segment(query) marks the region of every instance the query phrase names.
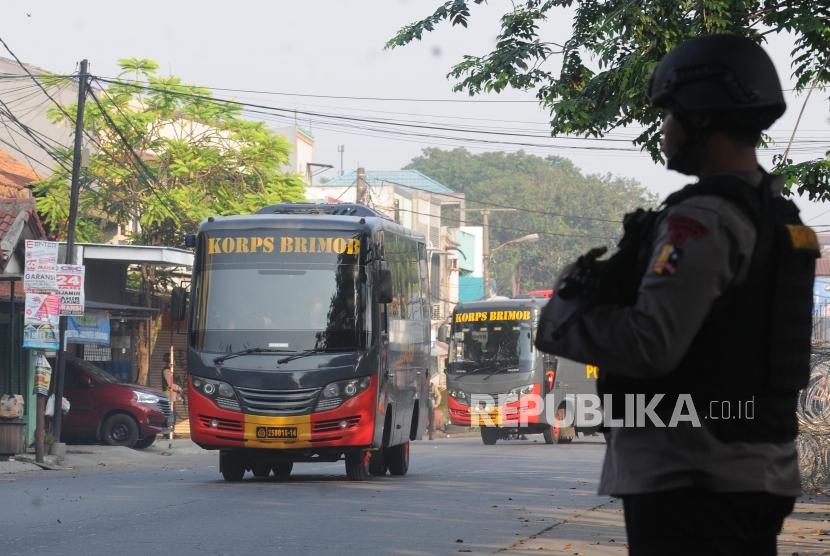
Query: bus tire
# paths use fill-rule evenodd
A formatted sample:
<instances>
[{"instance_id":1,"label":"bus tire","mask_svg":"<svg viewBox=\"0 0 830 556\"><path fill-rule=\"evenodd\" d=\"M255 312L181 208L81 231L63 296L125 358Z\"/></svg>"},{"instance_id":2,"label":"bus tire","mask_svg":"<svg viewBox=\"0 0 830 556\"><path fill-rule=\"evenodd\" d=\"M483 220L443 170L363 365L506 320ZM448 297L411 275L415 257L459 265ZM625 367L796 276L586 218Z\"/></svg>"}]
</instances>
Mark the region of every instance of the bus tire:
<instances>
[{"instance_id":1,"label":"bus tire","mask_svg":"<svg viewBox=\"0 0 830 556\"><path fill-rule=\"evenodd\" d=\"M369 474L373 476L385 476L387 471L387 465L384 450L380 450L372 451L369 463Z\"/></svg>"},{"instance_id":2,"label":"bus tire","mask_svg":"<svg viewBox=\"0 0 830 556\"><path fill-rule=\"evenodd\" d=\"M560 430L558 442L560 444L567 444L571 443L576 436L576 430L572 427L568 427Z\"/></svg>"},{"instance_id":3,"label":"bus tire","mask_svg":"<svg viewBox=\"0 0 830 556\"><path fill-rule=\"evenodd\" d=\"M366 481L369 477L369 470L370 452L367 450L360 450L345 453L345 462L347 478L352 481Z\"/></svg>"},{"instance_id":4,"label":"bus tire","mask_svg":"<svg viewBox=\"0 0 830 556\"><path fill-rule=\"evenodd\" d=\"M576 437L576 429L573 425L566 427L557 427L558 433L556 436L556 444L569 444ZM559 422L564 422L566 415L566 409L562 406L557 412L556 417Z\"/></svg>"},{"instance_id":5,"label":"bus tire","mask_svg":"<svg viewBox=\"0 0 830 556\"><path fill-rule=\"evenodd\" d=\"M254 477L259 478L267 478L271 471L271 467L268 463L264 462L253 462L251 465L251 470Z\"/></svg>"},{"instance_id":6,"label":"bus tire","mask_svg":"<svg viewBox=\"0 0 830 556\"><path fill-rule=\"evenodd\" d=\"M492 445L496 444L499 437L499 429L495 427L486 427L483 426L480 428L480 432L482 440L485 445Z\"/></svg>"},{"instance_id":7,"label":"bus tire","mask_svg":"<svg viewBox=\"0 0 830 556\"><path fill-rule=\"evenodd\" d=\"M396 476L403 476L407 474L409 466L410 456L410 441L405 442L405 443L388 448L383 456L391 475Z\"/></svg>"},{"instance_id":8,"label":"bus tire","mask_svg":"<svg viewBox=\"0 0 830 556\"><path fill-rule=\"evenodd\" d=\"M232 453L220 453L220 471L225 481L230 482L238 482L243 479L245 472L245 467L242 458Z\"/></svg>"},{"instance_id":9,"label":"bus tire","mask_svg":"<svg viewBox=\"0 0 830 556\"><path fill-rule=\"evenodd\" d=\"M271 465L271 469L274 473L275 477L283 479L289 477L293 469L293 462L288 461L286 462L281 462L275 463Z\"/></svg>"}]
</instances>

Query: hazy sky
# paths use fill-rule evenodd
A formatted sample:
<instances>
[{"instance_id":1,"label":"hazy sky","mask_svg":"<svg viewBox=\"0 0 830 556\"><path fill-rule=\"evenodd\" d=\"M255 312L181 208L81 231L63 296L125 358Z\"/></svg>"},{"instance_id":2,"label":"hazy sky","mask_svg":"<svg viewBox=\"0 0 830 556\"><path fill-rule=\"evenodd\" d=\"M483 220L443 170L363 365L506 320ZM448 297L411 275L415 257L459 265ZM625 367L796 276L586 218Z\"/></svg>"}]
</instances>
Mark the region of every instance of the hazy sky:
<instances>
[{"instance_id":1,"label":"hazy sky","mask_svg":"<svg viewBox=\"0 0 830 556\"><path fill-rule=\"evenodd\" d=\"M113 77L117 72L116 60L123 57L145 57L157 60L165 73L170 72L191 83L214 87L308 94L436 99L467 99L451 91L453 83L445 77L451 65L465 54L481 54L493 44L498 28L498 18L511 3L497 0L474 10L469 30L443 28L425 38L424 42L392 51L383 50L384 43L401 25L426 15L439 0L360 0L244 1L146 0L142 2L6 0L0 34L23 60L58 73L71 73L80 59L88 58L94 74ZM462 125L492 130L507 129L524 133L545 134L548 115L533 102L514 103L357 101L237 93L234 97L293 110L374 118L389 118L435 122L452 127ZM451 147L463 144L435 138L377 136L366 129L337 129L306 116L298 116L303 126L311 125L316 141L316 161L340 166L337 145L345 145L345 166L347 170L359 163L368 169L398 169L427 146ZM662 196L685 182L688 178L664 170L643 153L590 151L548 147L524 147L525 151L541 155L554 154L570 158L587 173L611 173L637 179ZM830 145L827 93L815 92L808 104L796 139L815 141L801 146ZM789 53L792 41L787 37L775 37L767 47L778 67L785 89L790 89ZM804 99L788 91L788 112L770 133L786 143ZM465 134L469 137L548 144L629 147L629 142L599 143L575 140L553 140ZM570 13L563 11L545 25L547 39L562 42L570 31ZM813 224L830 224L830 206L800 204ZM493 100L534 100L531 93L510 92L481 98ZM519 150L520 146L488 146L472 143L463 145L475 153L484 150ZM796 161L816 156L817 150L794 153ZM621 131L619 138L631 136L635 130ZM769 167L769 155L762 161Z\"/></svg>"}]
</instances>

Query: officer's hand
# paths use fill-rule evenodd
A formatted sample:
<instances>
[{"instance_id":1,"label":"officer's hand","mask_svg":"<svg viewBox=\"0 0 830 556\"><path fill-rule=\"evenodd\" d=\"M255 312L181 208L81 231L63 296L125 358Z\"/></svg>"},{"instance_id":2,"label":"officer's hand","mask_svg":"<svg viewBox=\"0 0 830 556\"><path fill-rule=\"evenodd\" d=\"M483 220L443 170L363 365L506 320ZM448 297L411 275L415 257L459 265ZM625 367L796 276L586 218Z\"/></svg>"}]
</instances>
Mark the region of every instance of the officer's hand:
<instances>
[{"instance_id":1,"label":"officer's hand","mask_svg":"<svg viewBox=\"0 0 830 556\"><path fill-rule=\"evenodd\" d=\"M559 291L563 284L567 278L574 274L577 264L578 263L574 262L565 266L560 272L557 277L554 286L554 294Z\"/></svg>"}]
</instances>

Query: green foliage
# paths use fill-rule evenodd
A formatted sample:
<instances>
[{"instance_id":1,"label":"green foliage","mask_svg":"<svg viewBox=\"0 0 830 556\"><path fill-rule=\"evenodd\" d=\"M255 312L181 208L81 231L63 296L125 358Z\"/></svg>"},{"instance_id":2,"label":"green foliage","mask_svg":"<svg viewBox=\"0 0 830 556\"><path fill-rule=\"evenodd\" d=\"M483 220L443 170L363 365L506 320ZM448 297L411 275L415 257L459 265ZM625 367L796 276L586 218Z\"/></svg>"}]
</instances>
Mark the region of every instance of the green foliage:
<instances>
[{"instance_id":1,"label":"green foliage","mask_svg":"<svg viewBox=\"0 0 830 556\"><path fill-rule=\"evenodd\" d=\"M709 33L730 32L746 35L762 43L768 33L790 32L796 38L790 64L798 91L814 84L827 85L830 81L830 6L827 2L785 2L778 0L525 0L517 0L503 17L495 48L483 56L465 56L448 74L458 81L454 89L474 95L484 92L499 92L508 87L536 91L540 103L550 110L552 135L573 134L598 137L617 127L638 123L646 128L633 142L645 148L656 161L661 159L659 147L659 112L649 106L645 93L651 71L666 52L683 40ZM429 17L404 27L387 44L387 48L402 46L419 39L442 22L466 27L470 16L470 6L483 0L451 0L444 3ZM782 161L776 169L792 180L798 180L798 190L809 194L811 198L826 199L830 195L828 162L826 158L790 167L788 161ZM575 7L572 36L558 43L546 41L539 33L540 25L547 19L561 16L556 9ZM550 68L554 60L561 63L556 70Z\"/></svg>"},{"instance_id":2,"label":"green foliage","mask_svg":"<svg viewBox=\"0 0 830 556\"><path fill-rule=\"evenodd\" d=\"M290 143L269 130L263 123L241 119L239 106L196 98L191 95L210 96L209 90L181 83L180 78L157 76L158 64L151 60L132 58L119 61L123 77L147 83L153 90L144 90L125 84L113 84L105 91L95 90L103 109L125 136L129 149L114 131L98 105L90 99L86 103L85 130L101 147L86 142L91 154L79 203L78 241L103 241L118 223L129 231L133 222L140 223L140 230L131 237L132 242L156 245L182 245L184 235L195 231L199 222L210 216L251 213L267 204L304 200L304 183L300 177L283 171L289 160ZM54 235L64 238L68 219L69 173L59 168L52 176L35 186L39 210ZM52 120L70 125L63 113L55 107L50 113ZM63 107L74 118L77 106ZM130 149L144 160L144 167L138 164Z\"/></svg>"},{"instance_id":3,"label":"green foliage","mask_svg":"<svg viewBox=\"0 0 830 556\"><path fill-rule=\"evenodd\" d=\"M530 209L516 212L492 212L490 218L491 251L504 242L535 232L541 233L539 241L508 246L495 252L491 269L500 294L511 294L511 278L515 265L519 263L522 290L552 287L555 273L589 248L601 245L613 246L622 231L621 216L637 207L652 205L656 200L645 188L634 181L599 175L584 176L568 159L551 156L543 158L522 152L513 153L495 152L473 154L462 148L447 151L428 147L406 167L416 169L456 190L464 192L469 209L486 208L490 206L479 202ZM479 225L481 221L478 211L470 210L464 220L470 225Z\"/></svg>"}]
</instances>

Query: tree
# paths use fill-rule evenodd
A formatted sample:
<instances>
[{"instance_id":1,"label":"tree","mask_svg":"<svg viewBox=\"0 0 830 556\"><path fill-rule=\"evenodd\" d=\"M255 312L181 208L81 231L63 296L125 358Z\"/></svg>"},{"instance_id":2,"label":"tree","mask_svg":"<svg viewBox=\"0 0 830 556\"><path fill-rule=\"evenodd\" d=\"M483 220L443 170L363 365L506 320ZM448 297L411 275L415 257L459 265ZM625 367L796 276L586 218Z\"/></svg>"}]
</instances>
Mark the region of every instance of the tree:
<instances>
[{"instance_id":1,"label":"tree","mask_svg":"<svg viewBox=\"0 0 830 556\"><path fill-rule=\"evenodd\" d=\"M773 0L646 0L635 2L625 0L525 0L512 2L513 9L501 17L501 28L495 48L482 56L468 55L450 71L448 77L458 80L455 89L474 95L484 92L499 92L508 87L535 91L540 103L552 112L551 129L553 135L572 134L599 137L618 127L637 123L646 128L633 142L645 148L655 160L661 160L659 145L660 113L649 106L645 92L651 72L663 55L681 41L708 33L729 32L741 34L762 42L769 33L790 32L795 38L791 66L798 91L829 84L830 80L830 5L826 2L797 2ZM817 200L830 200L830 154L829 150L824 158L796 164L778 157L776 170L786 176L788 186ZM452 26L467 26L472 4L482 4L486 0L447 0L428 17L404 27L387 43L387 49L409 44L447 20ZM540 35L540 25L559 8L575 7L572 35L565 40L554 42ZM557 70L551 69L551 61L561 54L561 65Z\"/></svg>"},{"instance_id":2,"label":"tree","mask_svg":"<svg viewBox=\"0 0 830 556\"><path fill-rule=\"evenodd\" d=\"M248 121L240 117L240 106L231 103L206 100L211 95L209 90L184 84L176 77L161 77L156 74L159 65L149 59L120 59L121 76L134 79L94 91L99 102L88 101L84 125L92 153L80 198L79 241L102 241L114 225L130 228L137 223L130 235L132 242L153 245L180 245L184 235L195 231L199 223L209 216L250 213L265 205L283 201L295 201L304 199L304 184L300 176L283 172L289 160L290 143L270 131L264 123ZM61 167L48 179L37 184L38 207L52 233L58 237L64 237L68 218L68 171ZM55 122L70 123L64 111L74 118L76 106L50 110L50 115ZM146 83L146 88L135 86L136 82Z\"/></svg>"},{"instance_id":3,"label":"tree","mask_svg":"<svg viewBox=\"0 0 830 556\"><path fill-rule=\"evenodd\" d=\"M184 235L195 232L200 222L209 216L252 213L263 206L283 201L295 201L304 199L304 183L299 176L282 171L289 161L289 142L270 131L263 123L243 120L238 104L212 101L208 89L186 85L178 78L157 76L158 65L151 60L134 58L118 61L125 81L94 90L86 105L84 124L87 147L92 151L79 198L78 241L105 241L120 229L134 243L153 245L183 245ZM60 239L66 236L69 208L69 170L61 165L50 178L36 184L37 206L53 236ZM139 303L150 307L153 291L164 290L166 273L142 266L138 276L130 276L139 289ZM147 322L138 326L137 362L139 383L145 383L149 370L149 356L157 327ZM78 107L74 105L51 109L50 116L56 123L72 124Z\"/></svg>"},{"instance_id":4,"label":"tree","mask_svg":"<svg viewBox=\"0 0 830 556\"><path fill-rule=\"evenodd\" d=\"M622 231L621 216L637 207L654 204L655 198L642 186L631 180L595 175L585 176L568 159L552 156L544 158L524 153L487 152L475 155L460 147L450 151L428 147L406 167L417 170L464 194L469 208L504 206L526 209L515 212L494 212L490 218L490 240L491 250L503 243L530 233L540 233L540 241L507 246L495 253L490 268L500 294L511 294L512 275L518 266L522 291L551 287L555 275L561 268L591 247L603 245L612 247ZM464 220L469 226L481 223L479 212L470 210Z\"/></svg>"}]
</instances>

